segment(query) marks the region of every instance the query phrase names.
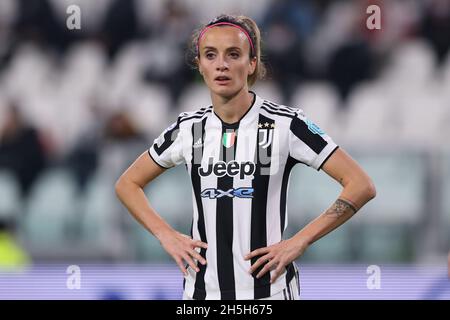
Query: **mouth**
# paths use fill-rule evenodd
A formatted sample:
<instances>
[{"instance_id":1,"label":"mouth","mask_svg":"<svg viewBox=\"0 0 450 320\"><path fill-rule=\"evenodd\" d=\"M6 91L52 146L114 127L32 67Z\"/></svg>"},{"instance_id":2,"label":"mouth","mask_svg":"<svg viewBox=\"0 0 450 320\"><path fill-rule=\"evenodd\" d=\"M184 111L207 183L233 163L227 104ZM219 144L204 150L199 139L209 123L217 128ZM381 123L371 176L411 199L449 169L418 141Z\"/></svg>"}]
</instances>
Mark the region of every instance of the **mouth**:
<instances>
[{"instance_id":1,"label":"mouth","mask_svg":"<svg viewBox=\"0 0 450 320\"><path fill-rule=\"evenodd\" d=\"M222 85L227 83L232 80L230 79L232 78L230 78L226 76L219 76L217 77L213 80L219 84L223 84Z\"/></svg>"}]
</instances>

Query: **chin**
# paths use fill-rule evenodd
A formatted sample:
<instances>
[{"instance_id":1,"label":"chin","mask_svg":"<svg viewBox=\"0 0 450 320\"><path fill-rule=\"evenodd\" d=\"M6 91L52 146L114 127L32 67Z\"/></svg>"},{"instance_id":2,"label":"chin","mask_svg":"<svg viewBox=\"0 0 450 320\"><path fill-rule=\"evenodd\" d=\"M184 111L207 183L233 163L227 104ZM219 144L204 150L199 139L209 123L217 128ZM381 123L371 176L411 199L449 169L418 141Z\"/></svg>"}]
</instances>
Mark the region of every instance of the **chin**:
<instances>
[{"instance_id":1,"label":"chin","mask_svg":"<svg viewBox=\"0 0 450 320\"><path fill-rule=\"evenodd\" d=\"M227 98L232 97L238 94L238 93L242 88L223 87L217 87L217 86L211 91L215 94L222 97Z\"/></svg>"}]
</instances>

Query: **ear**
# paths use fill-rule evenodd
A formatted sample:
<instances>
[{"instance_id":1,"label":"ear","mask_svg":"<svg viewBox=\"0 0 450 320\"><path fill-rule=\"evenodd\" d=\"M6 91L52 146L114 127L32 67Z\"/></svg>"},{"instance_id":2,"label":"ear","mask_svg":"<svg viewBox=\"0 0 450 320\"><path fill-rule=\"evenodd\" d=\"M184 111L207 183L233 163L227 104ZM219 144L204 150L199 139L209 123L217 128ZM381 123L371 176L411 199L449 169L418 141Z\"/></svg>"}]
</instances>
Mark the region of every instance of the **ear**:
<instances>
[{"instance_id":1,"label":"ear","mask_svg":"<svg viewBox=\"0 0 450 320\"><path fill-rule=\"evenodd\" d=\"M250 59L249 66L250 66L248 74L249 76L253 74L255 72L257 63L257 59L258 58L254 57Z\"/></svg>"},{"instance_id":2,"label":"ear","mask_svg":"<svg viewBox=\"0 0 450 320\"><path fill-rule=\"evenodd\" d=\"M200 75L204 76L203 75L203 72L201 67L200 62L198 57L195 57L195 63L199 71Z\"/></svg>"}]
</instances>

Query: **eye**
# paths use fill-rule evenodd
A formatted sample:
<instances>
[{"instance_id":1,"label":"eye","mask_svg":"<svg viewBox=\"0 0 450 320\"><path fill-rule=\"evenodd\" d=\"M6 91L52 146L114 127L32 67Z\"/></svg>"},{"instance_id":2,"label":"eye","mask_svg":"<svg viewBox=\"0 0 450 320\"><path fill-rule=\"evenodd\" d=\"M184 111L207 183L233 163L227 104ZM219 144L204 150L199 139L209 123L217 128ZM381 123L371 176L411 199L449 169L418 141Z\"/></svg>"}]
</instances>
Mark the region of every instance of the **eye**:
<instances>
[{"instance_id":1,"label":"eye","mask_svg":"<svg viewBox=\"0 0 450 320\"><path fill-rule=\"evenodd\" d=\"M215 57L214 53L210 52L207 52L205 55L206 58L209 59L213 59Z\"/></svg>"},{"instance_id":2,"label":"eye","mask_svg":"<svg viewBox=\"0 0 450 320\"><path fill-rule=\"evenodd\" d=\"M239 58L240 54L239 56L239 53L236 52L232 52L231 51L230 56L235 59Z\"/></svg>"}]
</instances>

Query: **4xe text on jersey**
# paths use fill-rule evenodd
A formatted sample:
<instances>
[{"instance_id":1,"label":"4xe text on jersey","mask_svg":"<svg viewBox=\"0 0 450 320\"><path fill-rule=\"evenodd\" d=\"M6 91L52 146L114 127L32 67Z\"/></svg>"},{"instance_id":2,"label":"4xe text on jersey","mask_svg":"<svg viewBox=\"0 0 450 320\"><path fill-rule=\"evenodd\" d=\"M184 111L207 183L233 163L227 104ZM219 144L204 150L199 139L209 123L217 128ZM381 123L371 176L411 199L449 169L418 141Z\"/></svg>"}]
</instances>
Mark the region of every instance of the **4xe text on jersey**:
<instances>
[{"instance_id":1,"label":"4xe text on jersey","mask_svg":"<svg viewBox=\"0 0 450 320\"><path fill-rule=\"evenodd\" d=\"M224 197L228 197L232 198L236 197L241 198L253 198L253 194L254 190L253 188L247 188L241 187L235 189L233 188L226 191L220 190L221 189L210 188L204 189L201 194L202 197L212 199L216 199Z\"/></svg>"}]
</instances>

